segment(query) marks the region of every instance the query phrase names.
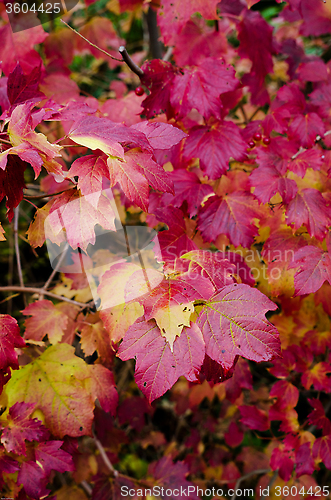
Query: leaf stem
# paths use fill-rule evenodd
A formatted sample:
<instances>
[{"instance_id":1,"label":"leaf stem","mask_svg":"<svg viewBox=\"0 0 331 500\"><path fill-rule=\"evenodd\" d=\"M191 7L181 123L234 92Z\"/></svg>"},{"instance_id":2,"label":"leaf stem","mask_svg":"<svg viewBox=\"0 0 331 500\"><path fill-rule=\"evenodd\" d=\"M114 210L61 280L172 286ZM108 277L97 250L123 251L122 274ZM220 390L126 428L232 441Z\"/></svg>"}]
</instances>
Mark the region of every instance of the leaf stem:
<instances>
[{"instance_id":1,"label":"leaf stem","mask_svg":"<svg viewBox=\"0 0 331 500\"><path fill-rule=\"evenodd\" d=\"M236 483L234 489L234 493L231 498L231 500L235 500L237 497L236 491L238 490L242 482L254 475L266 474L272 471L269 469L258 469L254 471L252 471L239 478Z\"/></svg>"}]
</instances>

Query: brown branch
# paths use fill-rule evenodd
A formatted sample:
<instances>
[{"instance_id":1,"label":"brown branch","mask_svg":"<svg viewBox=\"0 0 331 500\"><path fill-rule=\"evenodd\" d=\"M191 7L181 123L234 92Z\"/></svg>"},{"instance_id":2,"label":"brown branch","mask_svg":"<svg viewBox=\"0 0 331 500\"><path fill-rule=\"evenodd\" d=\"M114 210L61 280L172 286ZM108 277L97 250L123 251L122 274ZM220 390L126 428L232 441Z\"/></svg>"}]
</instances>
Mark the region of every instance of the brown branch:
<instances>
[{"instance_id":1,"label":"brown branch","mask_svg":"<svg viewBox=\"0 0 331 500\"><path fill-rule=\"evenodd\" d=\"M61 191L49 194L39 195L24 195L24 198L29 199L41 199L50 197L58 195L64 193L64 192L72 190L74 188L70 188Z\"/></svg>"},{"instance_id":2,"label":"brown branch","mask_svg":"<svg viewBox=\"0 0 331 500\"><path fill-rule=\"evenodd\" d=\"M19 206L17 206L14 210L14 244L16 257L17 265L18 276L19 278L20 287L24 289L24 283L21 262L19 247L18 225L19 217ZM26 297L23 293L23 298L25 307L27 306Z\"/></svg>"},{"instance_id":3,"label":"brown branch","mask_svg":"<svg viewBox=\"0 0 331 500\"><path fill-rule=\"evenodd\" d=\"M123 60L131 70L141 78L144 76L144 72L143 71L140 67L136 65L129 55L125 47L123 46L122 45L119 49L120 54L122 55Z\"/></svg>"},{"instance_id":4,"label":"brown branch","mask_svg":"<svg viewBox=\"0 0 331 500\"><path fill-rule=\"evenodd\" d=\"M11 286L0 287L0 292L14 291L30 293L36 293L40 295L46 295L50 297L55 299L73 304L78 306L82 308L91 307L94 305L94 300L88 303L84 303L73 300L63 296L58 295L40 288L31 287Z\"/></svg>"},{"instance_id":5,"label":"brown branch","mask_svg":"<svg viewBox=\"0 0 331 500\"><path fill-rule=\"evenodd\" d=\"M155 10L150 6L146 15L146 19L147 23L149 38L150 52L153 59L162 59L162 45L159 39L160 34L159 33L157 22L157 15Z\"/></svg>"},{"instance_id":6,"label":"brown branch","mask_svg":"<svg viewBox=\"0 0 331 500\"><path fill-rule=\"evenodd\" d=\"M117 477L118 476L118 472L113 466L110 461L102 444L93 433L94 439L95 444L98 449L103 461L108 469L111 473L113 477Z\"/></svg>"},{"instance_id":7,"label":"brown branch","mask_svg":"<svg viewBox=\"0 0 331 500\"><path fill-rule=\"evenodd\" d=\"M84 489L88 496L92 496L93 491L91 487L87 482L88 481L83 480L82 482L81 480L80 486Z\"/></svg>"},{"instance_id":8,"label":"brown branch","mask_svg":"<svg viewBox=\"0 0 331 500\"><path fill-rule=\"evenodd\" d=\"M234 494L231 498L231 500L235 500L237 497L236 491L238 490L242 482L254 475L266 474L272 471L269 469L257 469L259 470L252 471L243 476L238 479L235 485L234 490Z\"/></svg>"}]
</instances>

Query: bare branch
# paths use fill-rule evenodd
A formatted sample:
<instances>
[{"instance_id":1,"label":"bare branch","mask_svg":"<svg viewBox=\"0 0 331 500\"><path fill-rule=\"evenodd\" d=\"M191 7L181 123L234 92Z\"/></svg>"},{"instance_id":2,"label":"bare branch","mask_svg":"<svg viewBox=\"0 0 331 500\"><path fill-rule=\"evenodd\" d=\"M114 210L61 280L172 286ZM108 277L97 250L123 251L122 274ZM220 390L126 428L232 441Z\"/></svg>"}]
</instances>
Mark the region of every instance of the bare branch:
<instances>
[{"instance_id":1,"label":"bare branch","mask_svg":"<svg viewBox=\"0 0 331 500\"><path fill-rule=\"evenodd\" d=\"M105 464L113 476L113 477L117 477L118 475L118 471L115 469L114 468L110 461L102 444L93 433L94 437L94 441L96 445Z\"/></svg>"},{"instance_id":2,"label":"bare branch","mask_svg":"<svg viewBox=\"0 0 331 500\"><path fill-rule=\"evenodd\" d=\"M90 307L94 307L94 300L88 303L84 303L73 300L63 296L61 296L45 290L42 288L14 286L5 286L0 288L0 292L15 291L29 293L36 293L40 295L45 295L58 300L70 303L71 304L76 305L82 308Z\"/></svg>"},{"instance_id":3,"label":"bare branch","mask_svg":"<svg viewBox=\"0 0 331 500\"><path fill-rule=\"evenodd\" d=\"M123 60L128 66L131 70L141 78L144 74L143 70L138 66L136 65L127 52L126 48L123 46L122 45L119 49L119 51L122 56Z\"/></svg>"},{"instance_id":4,"label":"bare branch","mask_svg":"<svg viewBox=\"0 0 331 500\"><path fill-rule=\"evenodd\" d=\"M19 247L18 225L19 217L19 206L17 206L14 210L14 244L16 257L18 274L20 286L22 288L24 288L23 272L22 271L21 261ZM27 306L26 297L23 293L23 298L25 307Z\"/></svg>"},{"instance_id":5,"label":"bare branch","mask_svg":"<svg viewBox=\"0 0 331 500\"><path fill-rule=\"evenodd\" d=\"M231 498L231 500L235 500L237 497L236 491L238 490L242 482L251 477L255 475L266 474L270 472L272 470L268 469L258 469L254 471L252 471L243 476L238 479L235 485L234 490L234 494Z\"/></svg>"},{"instance_id":6,"label":"bare branch","mask_svg":"<svg viewBox=\"0 0 331 500\"><path fill-rule=\"evenodd\" d=\"M173 48L171 45L167 50L163 58L163 61L169 61L173 53Z\"/></svg>"},{"instance_id":7,"label":"bare branch","mask_svg":"<svg viewBox=\"0 0 331 500\"><path fill-rule=\"evenodd\" d=\"M69 244L67 243L64 248L63 252L56 265L48 279L45 283L43 287L43 290L47 290L47 289L51 282L54 276L55 276L59 269L66 255L66 252L69 246Z\"/></svg>"},{"instance_id":8,"label":"bare branch","mask_svg":"<svg viewBox=\"0 0 331 500\"><path fill-rule=\"evenodd\" d=\"M112 59L117 61L120 62L124 62L120 59L116 58L106 51L94 44L86 38L73 28L64 21L65 20L60 19L62 23L66 25L69 29L78 35L87 42L87 43L106 55Z\"/></svg>"}]
</instances>

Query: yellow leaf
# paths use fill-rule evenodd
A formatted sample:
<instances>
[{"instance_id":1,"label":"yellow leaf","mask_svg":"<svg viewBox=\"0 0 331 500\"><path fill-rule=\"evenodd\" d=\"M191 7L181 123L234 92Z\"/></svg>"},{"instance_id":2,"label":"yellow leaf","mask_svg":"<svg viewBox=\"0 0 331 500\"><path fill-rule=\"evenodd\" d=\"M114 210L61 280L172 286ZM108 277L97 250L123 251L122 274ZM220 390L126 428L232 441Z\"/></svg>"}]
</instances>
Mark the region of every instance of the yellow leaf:
<instances>
[{"instance_id":1,"label":"yellow leaf","mask_svg":"<svg viewBox=\"0 0 331 500\"><path fill-rule=\"evenodd\" d=\"M180 336L184 326L190 326L190 318L192 313L194 313L194 302L189 302L181 304L177 304L169 303L168 307L162 308L157 310L153 316L155 319L161 331L162 336L166 338L170 346L171 352L173 349L173 344L176 338L176 336Z\"/></svg>"}]
</instances>

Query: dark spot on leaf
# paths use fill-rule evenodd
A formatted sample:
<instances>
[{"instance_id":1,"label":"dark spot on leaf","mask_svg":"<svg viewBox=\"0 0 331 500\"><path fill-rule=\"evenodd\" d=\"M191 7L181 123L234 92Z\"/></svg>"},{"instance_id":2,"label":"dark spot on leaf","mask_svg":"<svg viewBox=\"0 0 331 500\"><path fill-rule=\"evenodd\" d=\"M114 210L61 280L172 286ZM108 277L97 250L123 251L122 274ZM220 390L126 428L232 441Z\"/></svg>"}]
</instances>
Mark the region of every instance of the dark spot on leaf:
<instances>
[{"instance_id":1,"label":"dark spot on leaf","mask_svg":"<svg viewBox=\"0 0 331 500\"><path fill-rule=\"evenodd\" d=\"M221 350L221 351L223 355L226 351L224 349Z\"/></svg>"},{"instance_id":2,"label":"dark spot on leaf","mask_svg":"<svg viewBox=\"0 0 331 500\"><path fill-rule=\"evenodd\" d=\"M39 378L39 382L41 382L41 378Z\"/></svg>"},{"instance_id":3,"label":"dark spot on leaf","mask_svg":"<svg viewBox=\"0 0 331 500\"><path fill-rule=\"evenodd\" d=\"M83 431L83 427L81 425L79 429L81 431Z\"/></svg>"},{"instance_id":4,"label":"dark spot on leaf","mask_svg":"<svg viewBox=\"0 0 331 500\"><path fill-rule=\"evenodd\" d=\"M144 382L143 386L146 387L147 386L147 382Z\"/></svg>"}]
</instances>

